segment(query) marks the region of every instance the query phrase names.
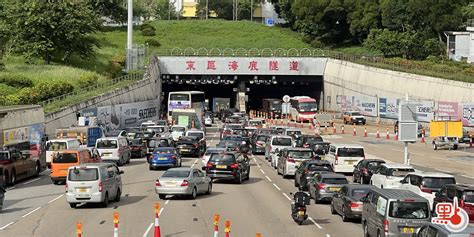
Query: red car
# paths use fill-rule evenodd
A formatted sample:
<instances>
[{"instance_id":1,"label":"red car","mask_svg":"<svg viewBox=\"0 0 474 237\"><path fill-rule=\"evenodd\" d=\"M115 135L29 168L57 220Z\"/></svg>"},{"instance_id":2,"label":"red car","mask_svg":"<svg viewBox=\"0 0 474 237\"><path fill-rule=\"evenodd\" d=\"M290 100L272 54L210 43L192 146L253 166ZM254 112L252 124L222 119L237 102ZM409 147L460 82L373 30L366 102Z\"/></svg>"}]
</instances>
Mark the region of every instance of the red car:
<instances>
[{"instance_id":1,"label":"red car","mask_svg":"<svg viewBox=\"0 0 474 237\"><path fill-rule=\"evenodd\" d=\"M449 202L453 202L453 199L455 196L458 197L459 207L463 209L468 213L469 217L470 223L474 223L474 185L464 184L450 184L443 187L440 192L436 193L436 197L434 199L434 203L433 210L436 210L436 203Z\"/></svg>"}]
</instances>

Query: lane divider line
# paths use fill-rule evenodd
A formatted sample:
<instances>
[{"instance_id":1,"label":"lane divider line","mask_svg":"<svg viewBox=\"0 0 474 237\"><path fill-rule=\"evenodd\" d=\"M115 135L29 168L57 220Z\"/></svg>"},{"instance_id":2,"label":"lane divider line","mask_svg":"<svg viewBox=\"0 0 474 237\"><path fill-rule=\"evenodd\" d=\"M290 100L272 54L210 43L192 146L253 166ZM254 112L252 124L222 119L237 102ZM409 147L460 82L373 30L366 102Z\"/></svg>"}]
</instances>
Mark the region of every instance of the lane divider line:
<instances>
[{"instance_id":1,"label":"lane divider line","mask_svg":"<svg viewBox=\"0 0 474 237\"><path fill-rule=\"evenodd\" d=\"M15 223L16 222L11 222L7 224L2 227L0 227L0 230L4 230L5 229L9 226Z\"/></svg>"},{"instance_id":2,"label":"lane divider line","mask_svg":"<svg viewBox=\"0 0 474 237\"><path fill-rule=\"evenodd\" d=\"M195 167L193 166L196 165L199 159L196 159L192 165L191 168Z\"/></svg>"},{"instance_id":3,"label":"lane divider line","mask_svg":"<svg viewBox=\"0 0 474 237\"><path fill-rule=\"evenodd\" d=\"M308 217L309 220L320 229L323 229L312 217Z\"/></svg>"},{"instance_id":4,"label":"lane divider line","mask_svg":"<svg viewBox=\"0 0 474 237\"><path fill-rule=\"evenodd\" d=\"M150 224L143 235L143 237L147 237L149 232L150 232L151 228L153 227L154 223L153 222L151 223Z\"/></svg>"},{"instance_id":5,"label":"lane divider line","mask_svg":"<svg viewBox=\"0 0 474 237\"><path fill-rule=\"evenodd\" d=\"M272 182L272 180L267 176L264 177L269 181Z\"/></svg>"},{"instance_id":6,"label":"lane divider line","mask_svg":"<svg viewBox=\"0 0 474 237\"><path fill-rule=\"evenodd\" d=\"M264 169L261 169L259 170L263 173L261 174L265 174L266 173L262 170Z\"/></svg>"},{"instance_id":7,"label":"lane divider line","mask_svg":"<svg viewBox=\"0 0 474 237\"><path fill-rule=\"evenodd\" d=\"M41 177L37 178L31 180L24 183L22 184L25 185L26 185L39 180L43 178Z\"/></svg>"},{"instance_id":8,"label":"lane divider line","mask_svg":"<svg viewBox=\"0 0 474 237\"><path fill-rule=\"evenodd\" d=\"M165 203L166 206L170 201L169 198Z\"/></svg>"},{"instance_id":9,"label":"lane divider line","mask_svg":"<svg viewBox=\"0 0 474 237\"><path fill-rule=\"evenodd\" d=\"M38 207L31 211L23 215L22 218L26 217L30 215L41 208L41 207L42 206Z\"/></svg>"},{"instance_id":10,"label":"lane divider line","mask_svg":"<svg viewBox=\"0 0 474 237\"><path fill-rule=\"evenodd\" d=\"M326 234L326 237L330 237L330 235L328 234Z\"/></svg>"},{"instance_id":11,"label":"lane divider line","mask_svg":"<svg viewBox=\"0 0 474 237\"><path fill-rule=\"evenodd\" d=\"M158 214L158 215L162 215L160 214L163 212L164 208L161 208Z\"/></svg>"},{"instance_id":12,"label":"lane divider line","mask_svg":"<svg viewBox=\"0 0 474 237\"><path fill-rule=\"evenodd\" d=\"M293 201L292 200L286 193L282 193L284 197L285 196L289 201Z\"/></svg>"},{"instance_id":13,"label":"lane divider line","mask_svg":"<svg viewBox=\"0 0 474 237\"><path fill-rule=\"evenodd\" d=\"M281 191L281 188L274 183L273 182L273 186L280 191Z\"/></svg>"},{"instance_id":14,"label":"lane divider line","mask_svg":"<svg viewBox=\"0 0 474 237\"><path fill-rule=\"evenodd\" d=\"M65 195L63 194L62 194L57 197L49 201L48 200L48 204L50 204L55 201L62 197L63 196Z\"/></svg>"},{"instance_id":15,"label":"lane divider line","mask_svg":"<svg viewBox=\"0 0 474 237\"><path fill-rule=\"evenodd\" d=\"M474 177L473 176L465 175L460 175L467 178L474 179Z\"/></svg>"}]
</instances>

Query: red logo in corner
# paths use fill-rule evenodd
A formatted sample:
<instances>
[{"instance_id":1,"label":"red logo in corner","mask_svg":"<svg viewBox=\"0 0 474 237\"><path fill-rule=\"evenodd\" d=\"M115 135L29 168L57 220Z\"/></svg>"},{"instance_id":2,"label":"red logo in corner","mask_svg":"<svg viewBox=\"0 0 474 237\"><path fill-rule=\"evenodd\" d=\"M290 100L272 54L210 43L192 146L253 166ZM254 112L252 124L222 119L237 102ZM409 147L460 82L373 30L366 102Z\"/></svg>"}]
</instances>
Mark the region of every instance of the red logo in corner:
<instances>
[{"instance_id":1,"label":"red logo in corner","mask_svg":"<svg viewBox=\"0 0 474 237\"><path fill-rule=\"evenodd\" d=\"M432 223L441 225L445 225L446 228L452 232L460 232L464 230L468 226L469 222L469 217L467 213L464 209L458 207L458 197L453 197L453 203L438 203L435 210L437 215L437 217L432 218Z\"/></svg>"}]
</instances>

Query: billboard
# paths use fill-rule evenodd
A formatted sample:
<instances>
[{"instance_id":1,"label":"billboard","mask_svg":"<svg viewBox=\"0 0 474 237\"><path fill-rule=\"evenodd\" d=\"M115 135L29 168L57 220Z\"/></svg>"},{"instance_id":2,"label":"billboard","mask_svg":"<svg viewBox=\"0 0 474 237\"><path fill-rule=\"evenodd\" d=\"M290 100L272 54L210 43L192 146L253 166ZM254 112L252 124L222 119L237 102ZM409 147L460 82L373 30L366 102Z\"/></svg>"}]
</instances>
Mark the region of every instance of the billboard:
<instances>
[{"instance_id":1,"label":"billboard","mask_svg":"<svg viewBox=\"0 0 474 237\"><path fill-rule=\"evenodd\" d=\"M437 113L435 113L439 116L446 117L451 117L449 118L455 120L459 118L459 104L456 102L448 102L440 101L436 104L438 104Z\"/></svg>"},{"instance_id":2,"label":"billboard","mask_svg":"<svg viewBox=\"0 0 474 237\"><path fill-rule=\"evenodd\" d=\"M398 99L388 98L379 98L379 111L380 117L384 118L397 119L398 117L398 109L399 101Z\"/></svg>"},{"instance_id":3,"label":"billboard","mask_svg":"<svg viewBox=\"0 0 474 237\"><path fill-rule=\"evenodd\" d=\"M375 117L377 116L377 99L376 97L364 96L353 96L353 106L352 106L354 111L358 111L362 114L366 116L370 116Z\"/></svg>"},{"instance_id":4,"label":"billboard","mask_svg":"<svg viewBox=\"0 0 474 237\"><path fill-rule=\"evenodd\" d=\"M433 119L434 115L434 102L432 101L417 101L418 105L416 107L416 112L418 116L418 121L425 122L429 122Z\"/></svg>"},{"instance_id":5,"label":"billboard","mask_svg":"<svg viewBox=\"0 0 474 237\"><path fill-rule=\"evenodd\" d=\"M465 103L467 104L462 104L462 122L464 126L467 126L474 127L474 104L469 104Z\"/></svg>"}]
</instances>

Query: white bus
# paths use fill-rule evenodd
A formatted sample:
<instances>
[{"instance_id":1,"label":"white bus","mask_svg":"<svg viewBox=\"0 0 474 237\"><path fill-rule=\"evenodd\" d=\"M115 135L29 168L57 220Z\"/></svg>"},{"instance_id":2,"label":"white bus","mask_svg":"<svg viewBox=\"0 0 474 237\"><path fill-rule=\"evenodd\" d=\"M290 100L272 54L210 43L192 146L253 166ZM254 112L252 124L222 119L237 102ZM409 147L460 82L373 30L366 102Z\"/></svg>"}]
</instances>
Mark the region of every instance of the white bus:
<instances>
[{"instance_id":1,"label":"white bus","mask_svg":"<svg viewBox=\"0 0 474 237\"><path fill-rule=\"evenodd\" d=\"M303 120L304 121L311 121L311 119L313 119L316 114L318 106L316 100L310 97L306 96L295 96L290 99L290 114L292 119L299 122L299 121Z\"/></svg>"},{"instance_id":2,"label":"white bus","mask_svg":"<svg viewBox=\"0 0 474 237\"><path fill-rule=\"evenodd\" d=\"M167 116L170 121L172 117L172 111L175 109L194 109L203 113L205 109L205 96L204 92L200 91L177 91L173 92L169 92L168 99L168 111Z\"/></svg>"}]
</instances>

